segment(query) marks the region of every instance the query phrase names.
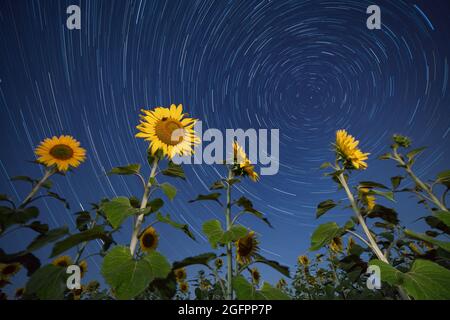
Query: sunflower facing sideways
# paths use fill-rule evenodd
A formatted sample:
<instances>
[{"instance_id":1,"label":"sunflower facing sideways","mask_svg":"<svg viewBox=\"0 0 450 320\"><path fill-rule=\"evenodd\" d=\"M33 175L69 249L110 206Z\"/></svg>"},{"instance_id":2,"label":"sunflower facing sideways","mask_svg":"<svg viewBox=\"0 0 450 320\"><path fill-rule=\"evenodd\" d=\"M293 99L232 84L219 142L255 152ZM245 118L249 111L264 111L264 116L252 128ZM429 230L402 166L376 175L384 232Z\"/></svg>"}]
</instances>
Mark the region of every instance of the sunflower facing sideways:
<instances>
[{"instance_id":1,"label":"sunflower facing sideways","mask_svg":"<svg viewBox=\"0 0 450 320\"><path fill-rule=\"evenodd\" d=\"M247 235L243 237L236 241L237 261L241 264L246 264L250 263L259 250L259 244L254 231L250 231Z\"/></svg>"},{"instance_id":2,"label":"sunflower facing sideways","mask_svg":"<svg viewBox=\"0 0 450 320\"><path fill-rule=\"evenodd\" d=\"M182 282L186 279L187 275L186 269L184 268L179 268L174 271L174 276L175 274L176 279L178 282Z\"/></svg>"},{"instance_id":3,"label":"sunflower facing sideways","mask_svg":"<svg viewBox=\"0 0 450 320\"><path fill-rule=\"evenodd\" d=\"M235 140L233 143L233 162L237 165L239 166L239 170L241 170L244 176L246 175L250 177L251 180L255 182L259 180L259 175L254 171L254 167L251 163L243 149Z\"/></svg>"},{"instance_id":4,"label":"sunflower facing sideways","mask_svg":"<svg viewBox=\"0 0 450 320\"><path fill-rule=\"evenodd\" d=\"M368 159L369 153L363 153L358 147L359 141L352 136L348 134L345 130L338 130L336 133L336 141L335 145L338 158L342 159L345 167L352 169L363 170L367 169L367 163L364 161Z\"/></svg>"},{"instance_id":5,"label":"sunflower facing sideways","mask_svg":"<svg viewBox=\"0 0 450 320\"><path fill-rule=\"evenodd\" d=\"M161 107L157 107L153 110L140 110L144 113L141 117L140 124L136 127L140 132L136 134L136 137L143 138L150 143L150 151L153 156L159 149L170 159L177 155L183 156L193 154L193 146L200 143L200 138L196 136L193 128L197 120L192 118L184 117L187 115L183 113L183 108L181 104L177 106L173 103L169 108Z\"/></svg>"},{"instance_id":6,"label":"sunflower facing sideways","mask_svg":"<svg viewBox=\"0 0 450 320\"><path fill-rule=\"evenodd\" d=\"M159 236L156 231L153 227L148 227L142 234L140 238L140 245L142 250L147 253L151 252L157 248L159 240Z\"/></svg>"},{"instance_id":7,"label":"sunflower facing sideways","mask_svg":"<svg viewBox=\"0 0 450 320\"><path fill-rule=\"evenodd\" d=\"M61 256L54 259L52 262L53 265L61 267L67 267L70 265L72 265L72 261L70 257L66 255L65 256Z\"/></svg>"},{"instance_id":8,"label":"sunflower facing sideways","mask_svg":"<svg viewBox=\"0 0 450 320\"><path fill-rule=\"evenodd\" d=\"M62 172L67 171L70 167L77 168L85 159L86 152L85 149L81 148L79 142L71 136L67 135L62 135L59 137L54 136L51 138L47 138L42 141L39 146L35 149L35 153L38 157L37 161L49 167L56 166L57 169Z\"/></svg>"}]
</instances>

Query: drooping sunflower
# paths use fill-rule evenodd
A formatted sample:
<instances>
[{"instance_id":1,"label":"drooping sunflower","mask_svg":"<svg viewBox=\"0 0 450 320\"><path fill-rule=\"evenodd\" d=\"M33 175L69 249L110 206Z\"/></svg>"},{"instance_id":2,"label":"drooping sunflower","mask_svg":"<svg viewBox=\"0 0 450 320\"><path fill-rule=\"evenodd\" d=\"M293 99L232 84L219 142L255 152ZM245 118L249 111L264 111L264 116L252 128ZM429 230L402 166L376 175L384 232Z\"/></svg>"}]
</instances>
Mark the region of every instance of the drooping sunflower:
<instances>
[{"instance_id":1,"label":"drooping sunflower","mask_svg":"<svg viewBox=\"0 0 450 320\"><path fill-rule=\"evenodd\" d=\"M65 267L69 267L67 266L72 265L72 261L70 257L66 255L64 256L62 256L58 257L52 261L52 264L56 266Z\"/></svg>"},{"instance_id":2,"label":"drooping sunflower","mask_svg":"<svg viewBox=\"0 0 450 320\"><path fill-rule=\"evenodd\" d=\"M368 159L369 153L363 153L358 147L359 141L352 136L348 134L345 130L338 130L336 133L336 143L335 141L336 152L339 158L343 160L345 166L349 168L353 168L359 170L363 170L367 168L367 163L364 161Z\"/></svg>"},{"instance_id":3,"label":"drooping sunflower","mask_svg":"<svg viewBox=\"0 0 450 320\"><path fill-rule=\"evenodd\" d=\"M179 282L179 287L181 292L183 293L187 293L189 290L189 286L187 282L181 282L180 284Z\"/></svg>"},{"instance_id":4,"label":"drooping sunflower","mask_svg":"<svg viewBox=\"0 0 450 320\"><path fill-rule=\"evenodd\" d=\"M261 275L258 269L257 268L253 268L250 270L252 278L252 282L256 285L258 285L260 281L261 277Z\"/></svg>"},{"instance_id":5,"label":"drooping sunflower","mask_svg":"<svg viewBox=\"0 0 450 320\"><path fill-rule=\"evenodd\" d=\"M243 173L245 175L249 176L251 180L255 182L259 180L259 175L254 171L254 167L251 163L243 149L235 140L233 143L233 160L235 164L239 166L239 168Z\"/></svg>"},{"instance_id":6,"label":"drooping sunflower","mask_svg":"<svg viewBox=\"0 0 450 320\"><path fill-rule=\"evenodd\" d=\"M174 271L174 276L175 274L176 279L178 282L182 282L186 279L187 275L186 269L184 268L179 268Z\"/></svg>"},{"instance_id":7,"label":"drooping sunflower","mask_svg":"<svg viewBox=\"0 0 450 320\"><path fill-rule=\"evenodd\" d=\"M86 153L85 149L81 148L79 142L71 136L67 135L62 135L59 137L54 136L51 138L47 138L42 141L39 146L34 150L38 158L37 160L48 167L56 166L58 170L63 172L68 170L71 167L77 168L86 158Z\"/></svg>"},{"instance_id":8,"label":"drooping sunflower","mask_svg":"<svg viewBox=\"0 0 450 320\"><path fill-rule=\"evenodd\" d=\"M183 108L181 104L177 106L173 103L169 108L161 107L157 107L153 110L141 110L144 114L140 116L141 118L140 124L136 127L140 132L136 134L136 137L143 138L150 143L150 150L153 156L159 149L170 159L177 155L190 155L194 153L193 146L200 143L200 139L195 133L193 128L197 120L192 118L184 117L187 115L183 113Z\"/></svg>"},{"instance_id":9,"label":"drooping sunflower","mask_svg":"<svg viewBox=\"0 0 450 320\"><path fill-rule=\"evenodd\" d=\"M12 263L10 264L0 264L0 270L1 278L8 278L18 273L21 268L21 265L18 263Z\"/></svg>"},{"instance_id":10,"label":"drooping sunflower","mask_svg":"<svg viewBox=\"0 0 450 320\"><path fill-rule=\"evenodd\" d=\"M308 257L306 255L302 255L298 257L298 263L306 267L309 266L310 262Z\"/></svg>"},{"instance_id":11,"label":"drooping sunflower","mask_svg":"<svg viewBox=\"0 0 450 320\"><path fill-rule=\"evenodd\" d=\"M84 260L80 262L79 265L81 273L81 277L83 277L87 271L88 267L87 261L85 260Z\"/></svg>"},{"instance_id":12,"label":"drooping sunflower","mask_svg":"<svg viewBox=\"0 0 450 320\"><path fill-rule=\"evenodd\" d=\"M140 245L142 250L146 252L150 252L156 249L158 245L159 241L159 236L156 231L153 227L148 227L142 234L140 238Z\"/></svg>"},{"instance_id":13,"label":"drooping sunflower","mask_svg":"<svg viewBox=\"0 0 450 320\"><path fill-rule=\"evenodd\" d=\"M254 231L250 231L247 235L243 237L236 241L237 261L241 264L246 264L250 263L259 250L259 244L256 238Z\"/></svg>"}]
</instances>

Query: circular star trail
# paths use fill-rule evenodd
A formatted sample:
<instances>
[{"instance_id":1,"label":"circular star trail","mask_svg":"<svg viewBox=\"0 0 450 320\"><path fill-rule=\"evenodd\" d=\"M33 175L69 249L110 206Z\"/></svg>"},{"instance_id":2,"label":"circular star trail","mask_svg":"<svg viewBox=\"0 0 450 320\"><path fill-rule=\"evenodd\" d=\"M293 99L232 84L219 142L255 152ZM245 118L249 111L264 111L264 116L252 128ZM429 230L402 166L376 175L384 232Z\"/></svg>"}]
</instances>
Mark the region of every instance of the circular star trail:
<instances>
[{"instance_id":1,"label":"circular star trail","mask_svg":"<svg viewBox=\"0 0 450 320\"><path fill-rule=\"evenodd\" d=\"M67 30L66 25L66 9L72 1L21 1L3 0L0 5L0 78L1 144L0 181L1 191L19 199L25 195L26 187L9 182L9 176L28 174L38 176L41 171L24 160L34 160L33 149L44 137L72 133L88 151L88 160L75 172L55 181L55 189L70 201L72 207L69 211L50 201L43 201L42 209L45 220L53 226L74 225L73 212L90 209L90 204L106 197L141 195L139 181L122 177L110 177L105 174L111 167L136 162L145 163L145 143L134 138L140 109L181 103L190 115L203 121L203 128L280 129L280 171L275 176L263 176L260 183L245 182L234 192L236 197L246 194L276 227L273 231L249 218L242 221L261 235L262 254L293 266L296 256L308 250L310 233L318 222L313 218L317 203L334 196L336 186L318 169L322 162L334 160L331 145L336 130L344 128L359 139L363 150L371 153L368 172L355 175L353 179L389 179L386 175L397 172L394 165L374 160L388 149L390 135L400 133L411 136L417 146L430 146L429 151L418 164L418 172L427 177L448 166L450 126L449 61L450 51L448 37L450 7L447 2L379 1L382 23L381 30L368 30L366 9L373 2L356 0L329 1L79 1L82 17L81 30ZM206 219L223 218L222 209L210 204L187 204L199 193L206 193L209 185L225 173L220 166L193 165L185 167L188 182L175 182L180 194L174 202L166 204L165 210L178 220L190 224L199 242L190 242L180 233L169 228L161 228L161 250L173 260L209 250L200 227ZM409 206L399 215L406 224L419 216L421 212L407 213ZM130 229L129 225L120 232L118 241L127 242ZM14 247L21 237L12 235L2 246ZM337 211L332 219L349 217L349 212ZM96 244L90 244L89 250L94 253Z\"/></svg>"}]
</instances>

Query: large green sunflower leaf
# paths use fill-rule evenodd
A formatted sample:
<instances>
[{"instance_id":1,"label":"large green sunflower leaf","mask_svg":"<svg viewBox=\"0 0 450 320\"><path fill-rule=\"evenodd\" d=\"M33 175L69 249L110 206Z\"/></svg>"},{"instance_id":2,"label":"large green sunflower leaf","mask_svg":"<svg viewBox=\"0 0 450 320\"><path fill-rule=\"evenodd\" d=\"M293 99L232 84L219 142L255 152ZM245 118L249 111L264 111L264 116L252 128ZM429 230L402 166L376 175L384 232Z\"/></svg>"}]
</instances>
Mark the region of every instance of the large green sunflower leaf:
<instances>
[{"instance_id":1,"label":"large green sunflower leaf","mask_svg":"<svg viewBox=\"0 0 450 320\"><path fill-rule=\"evenodd\" d=\"M39 299L46 300L61 300L64 296L64 292L66 288L66 282L67 276L65 268L52 265L47 265L37 270L32 276L27 283L25 291L27 295L36 295Z\"/></svg>"},{"instance_id":2,"label":"large green sunflower leaf","mask_svg":"<svg viewBox=\"0 0 450 320\"><path fill-rule=\"evenodd\" d=\"M316 229L311 237L311 244L310 251L315 251L330 243L334 237L335 237L341 232L341 228L334 222L330 222L328 223L322 224Z\"/></svg>"},{"instance_id":3,"label":"large green sunflower leaf","mask_svg":"<svg viewBox=\"0 0 450 320\"><path fill-rule=\"evenodd\" d=\"M121 246L117 246L110 251L105 257L102 265L101 272L107 283L111 286L114 291L115 296L119 299L131 299L135 297L147 288L151 281L157 278L164 278L169 274L171 267L169 263L164 256L157 252L150 253L140 260L134 260L128 247Z\"/></svg>"}]
</instances>

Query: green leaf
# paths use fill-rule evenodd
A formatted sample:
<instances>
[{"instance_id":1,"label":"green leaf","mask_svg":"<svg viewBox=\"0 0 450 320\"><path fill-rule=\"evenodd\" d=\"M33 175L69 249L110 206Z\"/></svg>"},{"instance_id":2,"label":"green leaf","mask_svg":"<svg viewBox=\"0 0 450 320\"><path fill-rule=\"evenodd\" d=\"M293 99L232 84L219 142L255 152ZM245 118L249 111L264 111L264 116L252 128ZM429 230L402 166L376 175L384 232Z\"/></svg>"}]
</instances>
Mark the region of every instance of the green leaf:
<instances>
[{"instance_id":1,"label":"green leaf","mask_svg":"<svg viewBox=\"0 0 450 320\"><path fill-rule=\"evenodd\" d=\"M397 225L399 222L398 215L396 211L390 208L385 207L381 205L375 205L373 209L369 212L367 216L370 218L380 218L392 224Z\"/></svg>"},{"instance_id":2,"label":"green leaf","mask_svg":"<svg viewBox=\"0 0 450 320\"><path fill-rule=\"evenodd\" d=\"M311 251L315 251L330 243L334 237L338 236L341 231L340 227L334 222L330 222L328 223L322 224L316 229L311 237L311 246L309 250Z\"/></svg>"},{"instance_id":3,"label":"green leaf","mask_svg":"<svg viewBox=\"0 0 450 320\"><path fill-rule=\"evenodd\" d=\"M163 183L159 185L166 196L172 201L175 197L177 193L177 189L175 187L168 183Z\"/></svg>"},{"instance_id":4,"label":"green leaf","mask_svg":"<svg viewBox=\"0 0 450 320\"><path fill-rule=\"evenodd\" d=\"M171 161L170 161L167 169L161 171L162 174L168 176L178 178L180 178L184 180L186 179L184 171L182 166L176 164Z\"/></svg>"},{"instance_id":5,"label":"green leaf","mask_svg":"<svg viewBox=\"0 0 450 320\"><path fill-rule=\"evenodd\" d=\"M374 188L385 189L389 189L389 188L382 184L376 182L370 181L363 181L359 183L359 188Z\"/></svg>"},{"instance_id":6,"label":"green leaf","mask_svg":"<svg viewBox=\"0 0 450 320\"><path fill-rule=\"evenodd\" d=\"M30 224L25 226L41 234L44 234L48 232L49 228L50 227L46 224L42 224L42 223L38 221L34 221Z\"/></svg>"},{"instance_id":7,"label":"green leaf","mask_svg":"<svg viewBox=\"0 0 450 320\"><path fill-rule=\"evenodd\" d=\"M318 218L324 214L328 211L337 206L337 204L332 200L326 200L318 204L316 212L316 218Z\"/></svg>"},{"instance_id":8,"label":"green leaf","mask_svg":"<svg viewBox=\"0 0 450 320\"><path fill-rule=\"evenodd\" d=\"M18 224L22 225L33 219L37 218L39 216L39 212L38 208L34 207L30 207L22 209L16 209L16 210L6 207L0 207L0 229L2 233L8 228L14 225Z\"/></svg>"},{"instance_id":9,"label":"green leaf","mask_svg":"<svg viewBox=\"0 0 450 320\"><path fill-rule=\"evenodd\" d=\"M203 232L207 237L213 249L216 249L217 247L218 242L222 239L224 232L224 231L219 220L209 220L204 223L202 227Z\"/></svg>"},{"instance_id":10,"label":"green leaf","mask_svg":"<svg viewBox=\"0 0 450 320\"><path fill-rule=\"evenodd\" d=\"M147 203L147 208L150 208L149 214L152 213L156 212L163 207L164 203L164 201L160 198L156 198Z\"/></svg>"},{"instance_id":11,"label":"green leaf","mask_svg":"<svg viewBox=\"0 0 450 320\"><path fill-rule=\"evenodd\" d=\"M220 181L216 181L210 188L210 190L214 190L223 189L225 188L225 186L222 181L218 180Z\"/></svg>"},{"instance_id":12,"label":"green leaf","mask_svg":"<svg viewBox=\"0 0 450 320\"><path fill-rule=\"evenodd\" d=\"M381 196L393 202L395 202L394 195L394 193L390 191L386 192L384 192L377 190L371 190L370 189L369 194L373 194L376 195Z\"/></svg>"},{"instance_id":13,"label":"green leaf","mask_svg":"<svg viewBox=\"0 0 450 320\"><path fill-rule=\"evenodd\" d=\"M139 260L135 260L131 255L129 248L124 246L117 246L110 250L105 257L102 265L101 272L106 281L114 290L115 296L119 299L132 299L145 290L152 281L157 278L165 278L172 269L166 258L159 253L155 251L148 254L143 258Z\"/></svg>"},{"instance_id":14,"label":"green leaf","mask_svg":"<svg viewBox=\"0 0 450 320\"><path fill-rule=\"evenodd\" d=\"M413 232L413 231L406 229L404 232L407 237L424 241L435 245L447 251L448 252L450 252L450 242L441 241L426 235Z\"/></svg>"},{"instance_id":15,"label":"green leaf","mask_svg":"<svg viewBox=\"0 0 450 320\"><path fill-rule=\"evenodd\" d=\"M102 226L95 226L93 228L68 237L65 239L56 243L53 248L50 258L57 256L75 246L84 242L89 241L96 239L102 239L106 237L106 235Z\"/></svg>"},{"instance_id":16,"label":"green leaf","mask_svg":"<svg viewBox=\"0 0 450 320\"><path fill-rule=\"evenodd\" d=\"M248 231L248 229L241 225L232 225L230 229L224 232L221 239L218 241L222 244L227 244L227 243L236 241L241 238L247 235Z\"/></svg>"},{"instance_id":17,"label":"green leaf","mask_svg":"<svg viewBox=\"0 0 450 320\"><path fill-rule=\"evenodd\" d=\"M323 162L319 168L320 169L325 169L332 166L333 165L329 162L324 162L324 164Z\"/></svg>"},{"instance_id":18,"label":"green leaf","mask_svg":"<svg viewBox=\"0 0 450 320\"><path fill-rule=\"evenodd\" d=\"M426 148L427 147L422 147L413 150L407 153L406 155L409 161L409 164L412 164L414 161L416 156L423 152Z\"/></svg>"},{"instance_id":19,"label":"green leaf","mask_svg":"<svg viewBox=\"0 0 450 320\"><path fill-rule=\"evenodd\" d=\"M126 166L121 166L113 168L108 174L111 175L115 174L118 175L130 175L139 174L140 172L141 165L139 164L130 164Z\"/></svg>"},{"instance_id":20,"label":"green leaf","mask_svg":"<svg viewBox=\"0 0 450 320\"><path fill-rule=\"evenodd\" d=\"M238 300L290 300L289 296L279 289L273 287L269 284L265 282L260 290L256 290L253 285L248 282L245 278L241 276L236 276L232 281L235 292Z\"/></svg>"},{"instance_id":21,"label":"green leaf","mask_svg":"<svg viewBox=\"0 0 450 320\"><path fill-rule=\"evenodd\" d=\"M437 175L437 179L436 182L437 182L444 185L448 188L450 188L450 170L447 170L442 172Z\"/></svg>"},{"instance_id":22,"label":"green leaf","mask_svg":"<svg viewBox=\"0 0 450 320\"><path fill-rule=\"evenodd\" d=\"M65 268L56 266L49 264L39 269L32 275L27 284L25 290L27 294L33 295L35 294L39 299L44 300L62 300L64 297L64 292L66 288L66 280L67 276Z\"/></svg>"},{"instance_id":23,"label":"green leaf","mask_svg":"<svg viewBox=\"0 0 450 320\"><path fill-rule=\"evenodd\" d=\"M56 241L64 236L68 233L68 229L65 225L64 227L53 229L44 234L42 234L38 236L29 244L27 248L27 252L31 252L39 249L52 242Z\"/></svg>"},{"instance_id":24,"label":"green leaf","mask_svg":"<svg viewBox=\"0 0 450 320\"><path fill-rule=\"evenodd\" d=\"M33 186L36 182L36 181L28 176L15 176L10 179L12 181L21 181L31 183Z\"/></svg>"},{"instance_id":25,"label":"green leaf","mask_svg":"<svg viewBox=\"0 0 450 320\"><path fill-rule=\"evenodd\" d=\"M435 212L435 216L440 220L447 226L450 227L450 212L448 211L440 211L436 213Z\"/></svg>"},{"instance_id":26,"label":"green leaf","mask_svg":"<svg viewBox=\"0 0 450 320\"><path fill-rule=\"evenodd\" d=\"M258 263L262 263L267 265L271 267L279 272L285 276L289 278L290 278L290 276L289 267L282 265L278 262L273 260L269 260L262 256L258 254L256 254L255 257L255 262Z\"/></svg>"},{"instance_id":27,"label":"green leaf","mask_svg":"<svg viewBox=\"0 0 450 320\"><path fill-rule=\"evenodd\" d=\"M103 203L101 206L102 211L104 212L106 216L108 221L112 226L115 230L116 229L121 226L125 219L139 212L140 210L132 207L129 199L125 197L117 197L108 202Z\"/></svg>"},{"instance_id":28,"label":"green leaf","mask_svg":"<svg viewBox=\"0 0 450 320\"><path fill-rule=\"evenodd\" d=\"M68 201L64 198L63 198L59 195L57 193L48 191L46 195L57 200L63 203L66 208L69 209L70 209L70 206Z\"/></svg>"},{"instance_id":29,"label":"green leaf","mask_svg":"<svg viewBox=\"0 0 450 320\"><path fill-rule=\"evenodd\" d=\"M196 199L192 200L189 200L189 203L192 203L198 201L202 201L209 200L218 202L221 206L222 206L221 202L218 200L221 195L220 193L213 193L206 195L201 195L203 194L198 195Z\"/></svg>"},{"instance_id":30,"label":"green leaf","mask_svg":"<svg viewBox=\"0 0 450 320\"><path fill-rule=\"evenodd\" d=\"M391 177L391 179L392 189L394 190L398 188L401 182L401 181L405 178L401 176L393 176L395 177Z\"/></svg>"},{"instance_id":31,"label":"green leaf","mask_svg":"<svg viewBox=\"0 0 450 320\"><path fill-rule=\"evenodd\" d=\"M245 212L249 213L260 219L264 222L270 227L273 228L273 227L269 221L264 215L262 215L264 214L253 208L253 205L251 201L245 197L242 197L237 200L236 204L245 210Z\"/></svg>"},{"instance_id":32,"label":"green leaf","mask_svg":"<svg viewBox=\"0 0 450 320\"><path fill-rule=\"evenodd\" d=\"M195 256L186 258L181 261L174 262L172 268L173 270L192 265L203 265L208 266L208 263L213 260L217 258L217 255L214 253L206 253Z\"/></svg>"},{"instance_id":33,"label":"green leaf","mask_svg":"<svg viewBox=\"0 0 450 320\"><path fill-rule=\"evenodd\" d=\"M371 265L376 265L380 267L381 275L381 280L386 282L393 286L398 285L402 287L406 292L410 296L417 300L446 300L450 299L450 271L443 267L433 262L427 260L417 259L414 262L409 272L404 273L381 261L377 260L373 260L368 263Z\"/></svg>"},{"instance_id":34,"label":"green leaf","mask_svg":"<svg viewBox=\"0 0 450 320\"><path fill-rule=\"evenodd\" d=\"M190 230L188 225L186 224L178 223L172 220L169 214L168 214L165 216L158 212L156 215L156 220L160 222L165 223L175 228L179 229L185 233L185 234L191 238L191 239L196 240L194 236Z\"/></svg>"}]
</instances>

